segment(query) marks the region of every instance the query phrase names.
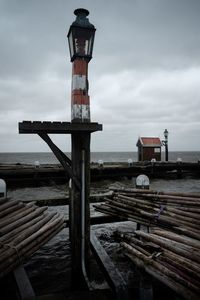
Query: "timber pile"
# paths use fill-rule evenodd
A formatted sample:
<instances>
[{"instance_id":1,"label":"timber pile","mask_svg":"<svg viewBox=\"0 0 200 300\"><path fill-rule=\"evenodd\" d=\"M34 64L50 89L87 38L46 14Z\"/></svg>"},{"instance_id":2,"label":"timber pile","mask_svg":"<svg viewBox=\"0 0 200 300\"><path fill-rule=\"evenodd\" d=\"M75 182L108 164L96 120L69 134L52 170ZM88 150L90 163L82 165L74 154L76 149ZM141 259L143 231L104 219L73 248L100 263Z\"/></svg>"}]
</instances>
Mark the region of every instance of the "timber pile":
<instances>
[{"instance_id":1,"label":"timber pile","mask_svg":"<svg viewBox=\"0 0 200 300\"><path fill-rule=\"evenodd\" d=\"M126 254L137 267L142 269L155 278L163 283L185 299L190 300L195 300L199 299L200 293L200 288L199 284L200 280L200 256L199 252L200 248L200 244L197 240L189 238L186 236L181 236L166 230L156 228L150 233L146 233L137 229L133 234L127 233L118 233L121 239L121 246L125 249Z\"/></svg>"},{"instance_id":2,"label":"timber pile","mask_svg":"<svg viewBox=\"0 0 200 300\"><path fill-rule=\"evenodd\" d=\"M129 189L115 189L111 197L106 197L105 202L94 206L99 211L113 215L117 215L122 219L130 220L147 226L148 233L141 230L137 230L132 233L116 233L121 239L121 244L124 249L126 254L138 267L143 269L148 273L165 284L185 299L195 300L199 299L200 293L200 252L200 195L181 193L166 193L149 190Z\"/></svg>"},{"instance_id":3,"label":"timber pile","mask_svg":"<svg viewBox=\"0 0 200 300\"><path fill-rule=\"evenodd\" d=\"M16 200L9 201L8 198L1 198L0 201L0 278L1 278L14 269L17 265L21 264L24 260L30 256L42 246L46 243L64 227L64 218L57 213L51 213L46 211L48 207L38 207L32 203L25 204Z\"/></svg>"},{"instance_id":4,"label":"timber pile","mask_svg":"<svg viewBox=\"0 0 200 300\"><path fill-rule=\"evenodd\" d=\"M105 198L105 202L94 206L98 211L117 216L122 219L125 219L136 222L143 225L150 226L155 225L164 228L172 229L176 232L185 234L200 241L200 195L195 194L171 193L158 192L153 190L133 189L115 189L111 196Z\"/></svg>"}]
</instances>

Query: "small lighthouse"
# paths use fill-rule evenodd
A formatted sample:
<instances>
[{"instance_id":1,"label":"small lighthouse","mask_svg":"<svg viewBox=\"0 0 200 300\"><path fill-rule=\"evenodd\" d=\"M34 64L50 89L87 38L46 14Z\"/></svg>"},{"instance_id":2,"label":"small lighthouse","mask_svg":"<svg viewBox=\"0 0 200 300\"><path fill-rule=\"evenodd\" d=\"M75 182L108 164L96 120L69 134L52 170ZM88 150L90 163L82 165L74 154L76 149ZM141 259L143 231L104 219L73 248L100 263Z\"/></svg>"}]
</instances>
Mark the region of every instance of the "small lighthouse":
<instances>
[{"instance_id":1,"label":"small lighthouse","mask_svg":"<svg viewBox=\"0 0 200 300\"><path fill-rule=\"evenodd\" d=\"M87 17L89 15L89 11L81 8L82 9L77 9L73 12L76 16L76 20L71 25L68 33L68 37L70 53L72 65L72 80L71 103L71 121L80 123L81 122L90 122L90 99L88 93L88 86L89 88L88 79L88 64L92 57L92 53L95 33L95 27L89 21Z\"/></svg>"}]
</instances>

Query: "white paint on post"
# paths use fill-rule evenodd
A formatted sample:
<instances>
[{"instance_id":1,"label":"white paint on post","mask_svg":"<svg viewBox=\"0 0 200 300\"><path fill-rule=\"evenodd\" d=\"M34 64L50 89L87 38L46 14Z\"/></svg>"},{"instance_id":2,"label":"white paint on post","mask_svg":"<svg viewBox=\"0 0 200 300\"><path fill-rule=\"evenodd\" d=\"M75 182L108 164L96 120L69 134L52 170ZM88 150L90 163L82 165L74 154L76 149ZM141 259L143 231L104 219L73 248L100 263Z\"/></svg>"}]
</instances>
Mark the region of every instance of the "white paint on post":
<instances>
[{"instance_id":1,"label":"white paint on post","mask_svg":"<svg viewBox=\"0 0 200 300\"><path fill-rule=\"evenodd\" d=\"M72 80L72 90L86 90L86 83L87 79L85 75L73 75Z\"/></svg>"},{"instance_id":2,"label":"white paint on post","mask_svg":"<svg viewBox=\"0 0 200 300\"><path fill-rule=\"evenodd\" d=\"M76 119L85 120L89 121L90 119L90 107L89 105L79 104L74 104L72 107L72 120Z\"/></svg>"}]
</instances>

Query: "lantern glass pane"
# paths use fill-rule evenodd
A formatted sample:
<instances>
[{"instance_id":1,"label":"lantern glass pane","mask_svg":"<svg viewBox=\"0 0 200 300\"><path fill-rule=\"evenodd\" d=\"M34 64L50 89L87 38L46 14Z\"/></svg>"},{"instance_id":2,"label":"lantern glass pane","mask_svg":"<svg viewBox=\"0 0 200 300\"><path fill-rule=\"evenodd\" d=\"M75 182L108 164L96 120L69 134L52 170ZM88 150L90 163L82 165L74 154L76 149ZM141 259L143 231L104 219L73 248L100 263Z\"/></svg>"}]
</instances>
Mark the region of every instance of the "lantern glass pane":
<instances>
[{"instance_id":1,"label":"lantern glass pane","mask_svg":"<svg viewBox=\"0 0 200 300\"><path fill-rule=\"evenodd\" d=\"M69 47L71 59L73 57L74 53L74 49L73 36L72 32L71 30L69 37Z\"/></svg>"},{"instance_id":2,"label":"lantern glass pane","mask_svg":"<svg viewBox=\"0 0 200 300\"><path fill-rule=\"evenodd\" d=\"M95 31L87 28L84 28L76 26L71 26L69 36L68 34L69 48L72 61L73 60L77 57L82 57L87 59L91 59L92 55L93 45Z\"/></svg>"},{"instance_id":3,"label":"lantern glass pane","mask_svg":"<svg viewBox=\"0 0 200 300\"><path fill-rule=\"evenodd\" d=\"M77 37L79 38L75 38L75 53L80 56L83 56L88 55L88 41L89 40L85 39L85 37Z\"/></svg>"},{"instance_id":4,"label":"lantern glass pane","mask_svg":"<svg viewBox=\"0 0 200 300\"><path fill-rule=\"evenodd\" d=\"M93 45L93 41L94 35L92 35L89 40L88 43L88 53L91 57L92 55Z\"/></svg>"},{"instance_id":5,"label":"lantern glass pane","mask_svg":"<svg viewBox=\"0 0 200 300\"><path fill-rule=\"evenodd\" d=\"M166 140L168 137L168 131L164 131L164 136Z\"/></svg>"}]
</instances>

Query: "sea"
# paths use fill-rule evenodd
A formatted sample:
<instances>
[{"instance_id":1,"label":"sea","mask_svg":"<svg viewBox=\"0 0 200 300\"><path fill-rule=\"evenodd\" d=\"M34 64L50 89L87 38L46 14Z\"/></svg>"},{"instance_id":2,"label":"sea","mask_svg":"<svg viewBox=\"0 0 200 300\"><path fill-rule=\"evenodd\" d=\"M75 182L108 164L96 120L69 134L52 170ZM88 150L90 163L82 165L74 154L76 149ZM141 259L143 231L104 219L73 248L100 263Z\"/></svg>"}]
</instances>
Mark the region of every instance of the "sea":
<instances>
[{"instance_id":1,"label":"sea","mask_svg":"<svg viewBox=\"0 0 200 300\"><path fill-rule=\"evenodd\" d=\"M36 162L40 164L58 164L59 162L52 152L28 152L24 153L0 153L0 164L29 164L34 165ZM8 195L13 198L18 199L22 197L28 200L32 199L57 197L66 195L68 192L68 186L64 185L51 185L53 186L44 187L8 189ZM189 192L200 193L200 183L199 178L185 178L181 179L174 179L170 180L160 179L150 179L150 188L158 190L166 191ZM100 161L107 162L127 162L131 158L133 162L137 162L137 152L91 152L91 163ZM134 187L135 183L135 178L130 179L124 178L119 181L107 180L103 180L99 182L91 182L91 192L98 192L107 191L110 186ZM196 162L200 161L200 151L175 151L173 152L169 152L169 161L176 161L181 159L184 162ZM71 153L65 153L70 158ZM164 162L164 153L162 153L162 159Z\"/></svg>"},{"instance_id":2,"label":"sea","mask_svg":"<svg viewBox=\"0 0 200 300\"><path fill-rule=\"evenodd\" d=\"M24 262L24 265L34 290L37 295L41 295L66 291L69 287L71 258L69 236L69 230L65 228ZM122 222L118 223L94 225L92 227L103 246L118 268L128 285L136 284L140 284L138 281L140 276L131 263L127 262L123 254L119 243L114 240L113 233L116 229L120 229L124 231L128 231L133 230L135 225L131 222ZM68 195L68 184L57 185L56 183L49 186L14 188L9 188L7 192L8 197L14 200L32 200L62 197ZM200 194L200 178L183 178L181 179L150 179L150 188L158 191L185 192ZM33 164L37 161L41 164L58 164L57 160L52 153L46 153L0 153L0 164ZM137 152L91 152L91 162L97 162L101 160L104 162L126 162L130 159L137 162ZM91 183L91 193L100 193L107 192L112 187L135 187L135 178L130 179L124 178L120 180L104 180ZM200 159L200 151L190 152L176 151L178 152L169 152L169 161L176 161L181 159L184 162L198 162ZM91 283L96 287L101 288L105 288L106 282L94 276ZM66 213L66 206L53 206L48 208L51 211L56 211L62 214ZM70 157L70 153L66 154Z\"/></svg>"},{"instance_id":3,"label":"sea","mask_svg":"<svg viewBox=\"0 0 200 300\"><path fill-rule=\"evenodd\" d=\"M52 152L40 152L12 153L13 152L6 153L0 152L0 163L9 164L14 164L18 163L25 164L34 164L36 160L41 164L57 164L58 160L57 159ZM127 162L129 158L134 162L138 161L138 156L137 152L91 152L91 162L98 162L100 159L104 162ZM200 160L200 151L172 151L174 152L169 152L168 157L169 155L169 161L177 161L177 159L181 159L184 162L196 162ZM70 158L72 153L65 153ZM164 153L162 153L162 160L164 160Z\"/></svg>"}]
</instances>

